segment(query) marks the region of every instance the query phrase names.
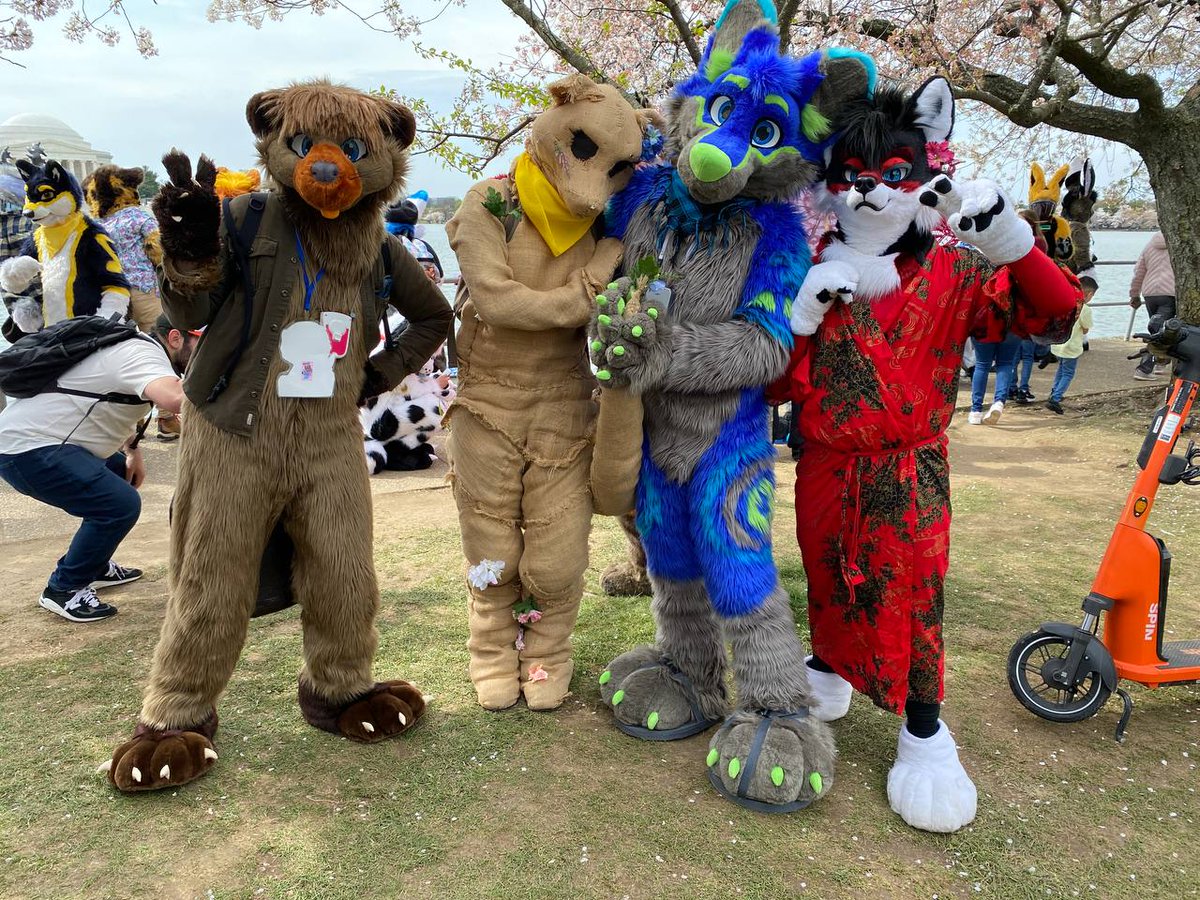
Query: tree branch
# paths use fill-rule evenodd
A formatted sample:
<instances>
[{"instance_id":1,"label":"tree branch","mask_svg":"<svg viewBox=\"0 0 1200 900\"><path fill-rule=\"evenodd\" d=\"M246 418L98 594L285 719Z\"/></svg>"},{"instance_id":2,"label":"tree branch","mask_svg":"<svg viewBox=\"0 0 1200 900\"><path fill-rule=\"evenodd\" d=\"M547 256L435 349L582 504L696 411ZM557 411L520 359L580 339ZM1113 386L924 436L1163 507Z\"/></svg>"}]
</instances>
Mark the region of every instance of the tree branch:
<instances>
[{"instance_id":1,"label":"tree branch","mask_svg":"<svg viewBox=\"0 0 1200 900\"><path fill-rule=\"evenodd\" d=\"M693 62L699 66L702 53L691 30L690 25L682 11L677 0L664 0L664 4L669 12L684 45Z\"/></svg>"},{"instance_id":2,"label":"tree branch","mask_svg":"<svg viewBox=\"0 0 1200 900\"><path fill-rule=\"evenodd\" d=\"M505 6L532 29L560 59L581 73L597 81L610 84L617 89L628 102L635 106L641 105L637 99L618 85L611 82L593 61L581 51L572 47L563 40L544 19L537 16L529 3L518 0L502 0Z\"/></svg>"},{"instance_id":3,"label":"tree branch","mask_svg":"<svg viewBox=\"0 0 1200 900\"><path fill-rule=\"evenodd\" d=\"M1143 73L1133 73L1114 67L1105 60L1094 55L1076 40L1068 38L1062 41L1059 51L1062 60L1075 68L1095 87L1112 96L1127 99L1134 99L1152 111L1162 110L1163 100L1161 88L1153 76Z\"/></svg>"}]
</instances>

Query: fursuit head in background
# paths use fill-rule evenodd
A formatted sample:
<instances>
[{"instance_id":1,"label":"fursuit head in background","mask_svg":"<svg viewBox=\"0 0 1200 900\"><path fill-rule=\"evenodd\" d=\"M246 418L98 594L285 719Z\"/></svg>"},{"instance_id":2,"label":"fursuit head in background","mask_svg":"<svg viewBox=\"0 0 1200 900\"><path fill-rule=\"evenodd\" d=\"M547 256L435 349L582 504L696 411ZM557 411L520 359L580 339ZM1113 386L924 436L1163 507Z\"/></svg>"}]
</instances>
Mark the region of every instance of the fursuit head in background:
<instances>
[{"instance_id":1,"label":"fursuit head in background","mask_svg":"<svg viewBox=\"0 0 1200 900\"><path fill-rule=\"evenodd\" d=\"M644 739L670 740L698 733L725 719L709 746L709 778L723 795L752 808L778 812L799 809L826 793L832 785L835 749L828 727L809 715L809 688L789 598L776 573L771 546L775 451L771 443L764 389L784 372L791 347L790 307L811 260L803 220L793 200L817 178L832 119L844 102L867 95L875 78L870 59L850 51L827 50L796 59L780 53L776 11L766 0L743 0L727 4L696 73L678 86L668 102L667 164L643 167L612 205L610 229L625 242L626 271L652 256L673 293L667 309L650 304L632 316L609 296L596 318L593 360L616 384L628 384L643 397L645 449L637 496L637 526L645 546L658 640L614 659L601 677L602 691L622 731ZM732 645L737 710L730 714L725 685L726 640ZM625 295L627 279L606 293Z\"/></svg>"},{"instance_id":2,"label":"fursuit head in background","mask_svg":"<svg viewBox=\"0 0 1200 900\"><path fill-rule=\"evenodd\" d=\"M99 314L126 316L131 292L108 233L84 213L84 195L77 179L54 159L38 166L24 159L15 163L26 185L25 216L34 222L34 230L17 255L0 264L0 285L7 293L22 294L40 274L42 285L42 304L26 298L13 304L11 319L5 322L5 337L10 341L71 317Z\"/></svg>"}]
</instances>

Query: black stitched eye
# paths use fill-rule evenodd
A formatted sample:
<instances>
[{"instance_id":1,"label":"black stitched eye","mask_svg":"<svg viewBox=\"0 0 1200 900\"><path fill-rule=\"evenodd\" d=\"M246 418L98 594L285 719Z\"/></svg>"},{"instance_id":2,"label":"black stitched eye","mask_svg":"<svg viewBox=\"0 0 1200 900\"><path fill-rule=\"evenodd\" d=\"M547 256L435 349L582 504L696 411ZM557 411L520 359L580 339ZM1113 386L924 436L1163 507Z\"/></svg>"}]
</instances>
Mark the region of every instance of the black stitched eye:
<instances>
[{"instance_id":1,"label":"black stitched eye","mask_svg":"<svg viewBox=\"0 0 1200 900\"><path fill-rule=\"evenodd\" d=\"M599 149L597 144L584 132L580 130L574 131L571 146L572 153L578 160L586 160L590 159L596 155Z\"/></svg>"},{"instance_id":2,"label":"black stitched eye","mask_svg":"<svg viewBox=\"0 0 1200 900\"><path fill-rule=\"evenodd\" d=\"M607 174L610 179L625 171L632 168L633 163L627 160L622 160L614 164Z\"/></svg>"}]
</instances>

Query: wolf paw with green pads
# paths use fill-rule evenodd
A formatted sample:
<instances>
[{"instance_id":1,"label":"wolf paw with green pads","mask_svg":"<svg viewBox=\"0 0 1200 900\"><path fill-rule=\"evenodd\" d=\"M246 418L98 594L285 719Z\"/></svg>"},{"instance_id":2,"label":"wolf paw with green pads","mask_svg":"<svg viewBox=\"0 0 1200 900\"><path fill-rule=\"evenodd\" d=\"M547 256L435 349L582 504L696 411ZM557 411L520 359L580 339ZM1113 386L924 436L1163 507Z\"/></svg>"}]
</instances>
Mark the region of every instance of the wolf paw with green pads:
<instances>
[{"instance_id":1,"label":"wolf paw with green pads","mask_svg":"<svg viewBox=\"0 0 1200 900\"><path fill-rule=\"evenodd\" d=\"M656 306L650 305L633 314L628 307L633 288L630 278L621 278L606 287L604 292L597 296L593 319L589 334L589 354L591 362L598 369L598 377L604 384L626 386L643 374L649 357L663 350L663 330L660 317L663 311Z\"/></svg>"},{"instance_id":2,"label":"wolf paw with green pads","mask_svg":"<svg viewBox=\"0 0 1200 900\"><path fill-rule=\"evenodd\" d=\"M694 733L712 726L718 719L706 720L699 709L698 696L688 680L664 658L660 651L650 646L642 646L614 659L598 678L602 699L611 709L620 729L631 735L654 740L660 739L671 740L677 729L685 729L694 724ZM718 697L716 703L722 705L724 697Z\"/></svg>"},{"instance_id":3,"label":"wolf paw with green pads","mask_svg":"<svg viewBox=\"0 0 1200 900\"><path fill-rule=\"evenodd\" d=\"M797 809L825 795L832 788L835 754L833 741L828 726L812 717L792 718L772 716L765 717L753 712L740 710L731 715L713 738L705 761L710 771L710 779L720 784L721 793L737 802L750 801L747 805L785 811ZM755 758L755 743L760 746ZM762 727L762 739L756 741Z\"/></svg>"}]
</instances>

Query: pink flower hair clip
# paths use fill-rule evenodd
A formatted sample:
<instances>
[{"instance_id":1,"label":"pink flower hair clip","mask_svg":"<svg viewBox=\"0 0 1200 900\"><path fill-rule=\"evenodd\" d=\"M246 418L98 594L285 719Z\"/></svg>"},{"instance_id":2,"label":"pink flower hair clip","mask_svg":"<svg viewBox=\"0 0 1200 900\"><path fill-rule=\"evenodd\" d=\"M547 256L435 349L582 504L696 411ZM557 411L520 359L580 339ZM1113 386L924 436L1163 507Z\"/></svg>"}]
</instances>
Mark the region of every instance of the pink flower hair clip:
<instances>
[{"instance_id":1,"label":"pink flower hair clip","mask_svg":"<svg viewBox=\"0 0 1200 900\"><path fill-rule=\"evenodd\" d=\"M935 173L953 176L957 167L957 158L947 140L938 142L926 142L926 149L927 161L930 169Z\"/></svg>"}]
</instances>

